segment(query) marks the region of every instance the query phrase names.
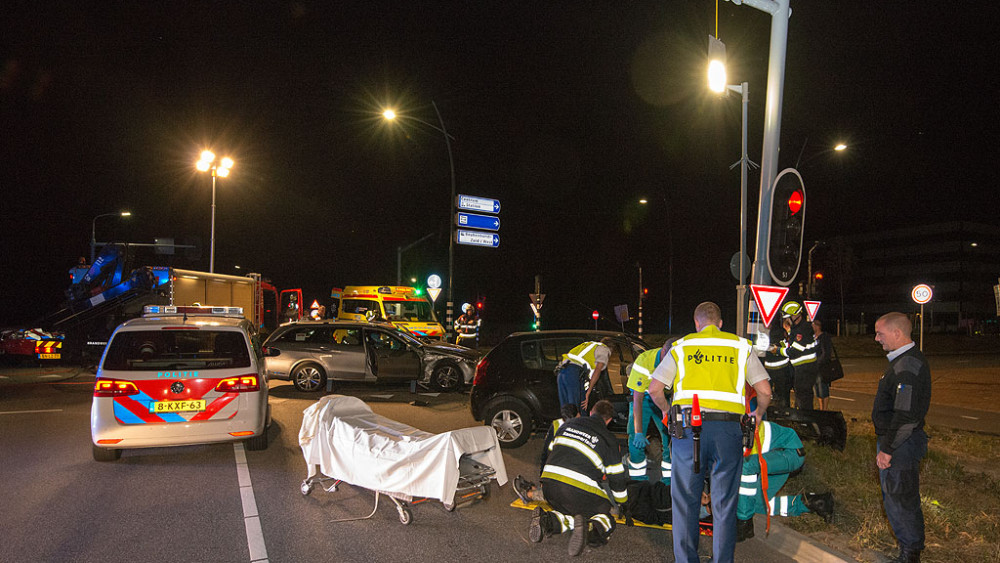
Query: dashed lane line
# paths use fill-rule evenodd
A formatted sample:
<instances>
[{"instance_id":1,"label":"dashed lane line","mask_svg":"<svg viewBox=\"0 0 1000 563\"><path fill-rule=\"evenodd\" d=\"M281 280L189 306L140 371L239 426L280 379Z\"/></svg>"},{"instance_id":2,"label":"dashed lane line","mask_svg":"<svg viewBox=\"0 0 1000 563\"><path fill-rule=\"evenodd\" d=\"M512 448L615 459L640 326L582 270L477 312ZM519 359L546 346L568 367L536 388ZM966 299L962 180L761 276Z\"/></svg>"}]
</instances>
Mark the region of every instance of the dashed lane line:
<instances>
[{"instance_id":1,"label":"dashed lane line","mask_svg":"<svg viewBox=\"0 0 1000 563\"><path fill-rule=\"evenodd\" d=\"M21 414L49 413L54 412L62 412L64 409L42 409L38 410L31 410L9 411L0 411L0 415Z\"/></svg>"},{"instance_id":2,"label":"dashed lane line","mask_svg":"<svg viewBox=\"0 0 1000 563\"><path fill-rule=\"evenodd\" d=\"M248 466L243 442L235 442L234 448L244 519L250 558L251 563L268 563L268 557Z\"/></svg>"}]
</instances>

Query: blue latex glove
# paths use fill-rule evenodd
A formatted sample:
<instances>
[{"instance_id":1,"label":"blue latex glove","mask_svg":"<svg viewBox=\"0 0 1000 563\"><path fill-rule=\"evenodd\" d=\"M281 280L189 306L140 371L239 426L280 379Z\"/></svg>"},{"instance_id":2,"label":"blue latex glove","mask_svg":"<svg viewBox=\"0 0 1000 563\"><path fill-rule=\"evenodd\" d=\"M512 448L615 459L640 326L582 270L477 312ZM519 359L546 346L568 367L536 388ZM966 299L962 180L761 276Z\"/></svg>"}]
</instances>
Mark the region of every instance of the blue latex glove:
<instances>
[{"instance_id":1,"label":"blue latex glove","mask_svg":"<svg viewBox=\"0 0 1000 563\"><path fill-rule=\"evenodd\" d=\"M637 433L633 436L632 443L633 447L640 450L645 449L648 445L648 440L644 434Z\"/></svg>"}]
</instances>

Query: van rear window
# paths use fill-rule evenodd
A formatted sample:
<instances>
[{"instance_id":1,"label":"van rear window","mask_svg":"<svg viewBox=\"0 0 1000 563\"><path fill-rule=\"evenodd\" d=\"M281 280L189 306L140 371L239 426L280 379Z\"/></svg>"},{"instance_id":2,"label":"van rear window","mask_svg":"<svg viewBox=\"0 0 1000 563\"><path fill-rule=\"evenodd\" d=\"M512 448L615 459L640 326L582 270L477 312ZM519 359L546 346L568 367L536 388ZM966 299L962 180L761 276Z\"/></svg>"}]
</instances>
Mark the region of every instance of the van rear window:
<instances>
[{"instance_id":1,"label":"van rear window","mask_svg":"<svg viewBox=\"0 0 1000 563\"><path fill-rule=\"evenodd\" d=\"M243 368L251 366L250 348L242 331L198 330L176 330L122 331L117 333L109 344L102 368L105 370L145 371L187 369L214 369Z\"/></svg>"}]
</instances>

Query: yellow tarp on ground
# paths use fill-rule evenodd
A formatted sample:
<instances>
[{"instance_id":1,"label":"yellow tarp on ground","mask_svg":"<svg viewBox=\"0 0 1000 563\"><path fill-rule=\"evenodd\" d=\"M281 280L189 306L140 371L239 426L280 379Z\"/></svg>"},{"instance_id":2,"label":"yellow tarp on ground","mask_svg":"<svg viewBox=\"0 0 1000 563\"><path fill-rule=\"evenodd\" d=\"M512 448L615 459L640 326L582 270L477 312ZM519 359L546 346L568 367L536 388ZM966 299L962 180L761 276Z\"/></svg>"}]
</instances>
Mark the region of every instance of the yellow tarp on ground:
<instances>
[{"instance_id":1,"label":"yellow tarp on ground","mask_svg":"<svg viewBox=\"0 0 1000 563\"><path fill-rule=\"evenodd\" d=\"M541 506L545 511L553 510L546 502L532 502L528 504L523 503L520 498L516 498L509 506L522 509L532 510L537 506ZM661 525L649 525L633 519L634 525L638 527L644 527L668 531L673 529L670 524ZM711 524L707 525L703 523L700 526L702 535L711 535ZM617 524L624 526L626 523L624 518L620 516L616 518Z\"/></svg>"}]
</instances>

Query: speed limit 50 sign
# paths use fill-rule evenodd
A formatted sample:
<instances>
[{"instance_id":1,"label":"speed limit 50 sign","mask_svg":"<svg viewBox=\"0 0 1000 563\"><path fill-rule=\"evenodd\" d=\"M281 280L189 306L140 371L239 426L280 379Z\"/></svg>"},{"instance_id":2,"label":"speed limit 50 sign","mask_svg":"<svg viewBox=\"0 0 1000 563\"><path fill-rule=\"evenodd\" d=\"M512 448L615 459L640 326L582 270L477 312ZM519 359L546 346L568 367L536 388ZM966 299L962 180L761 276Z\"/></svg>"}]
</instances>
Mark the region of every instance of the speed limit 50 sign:
<instances>
[{"instance_id":1,"label":"speed limit 50 sign","mask_svg":"<svg viewBox=\"0 0 1000 563\"><path fill-rule=\"evenodd\" d=\"M911 296L914 302L922 305L929 302L931 300L933 293L931 287L925 284L921 284L914 286L911 292Z\"/></svg>"}]
</instances>

